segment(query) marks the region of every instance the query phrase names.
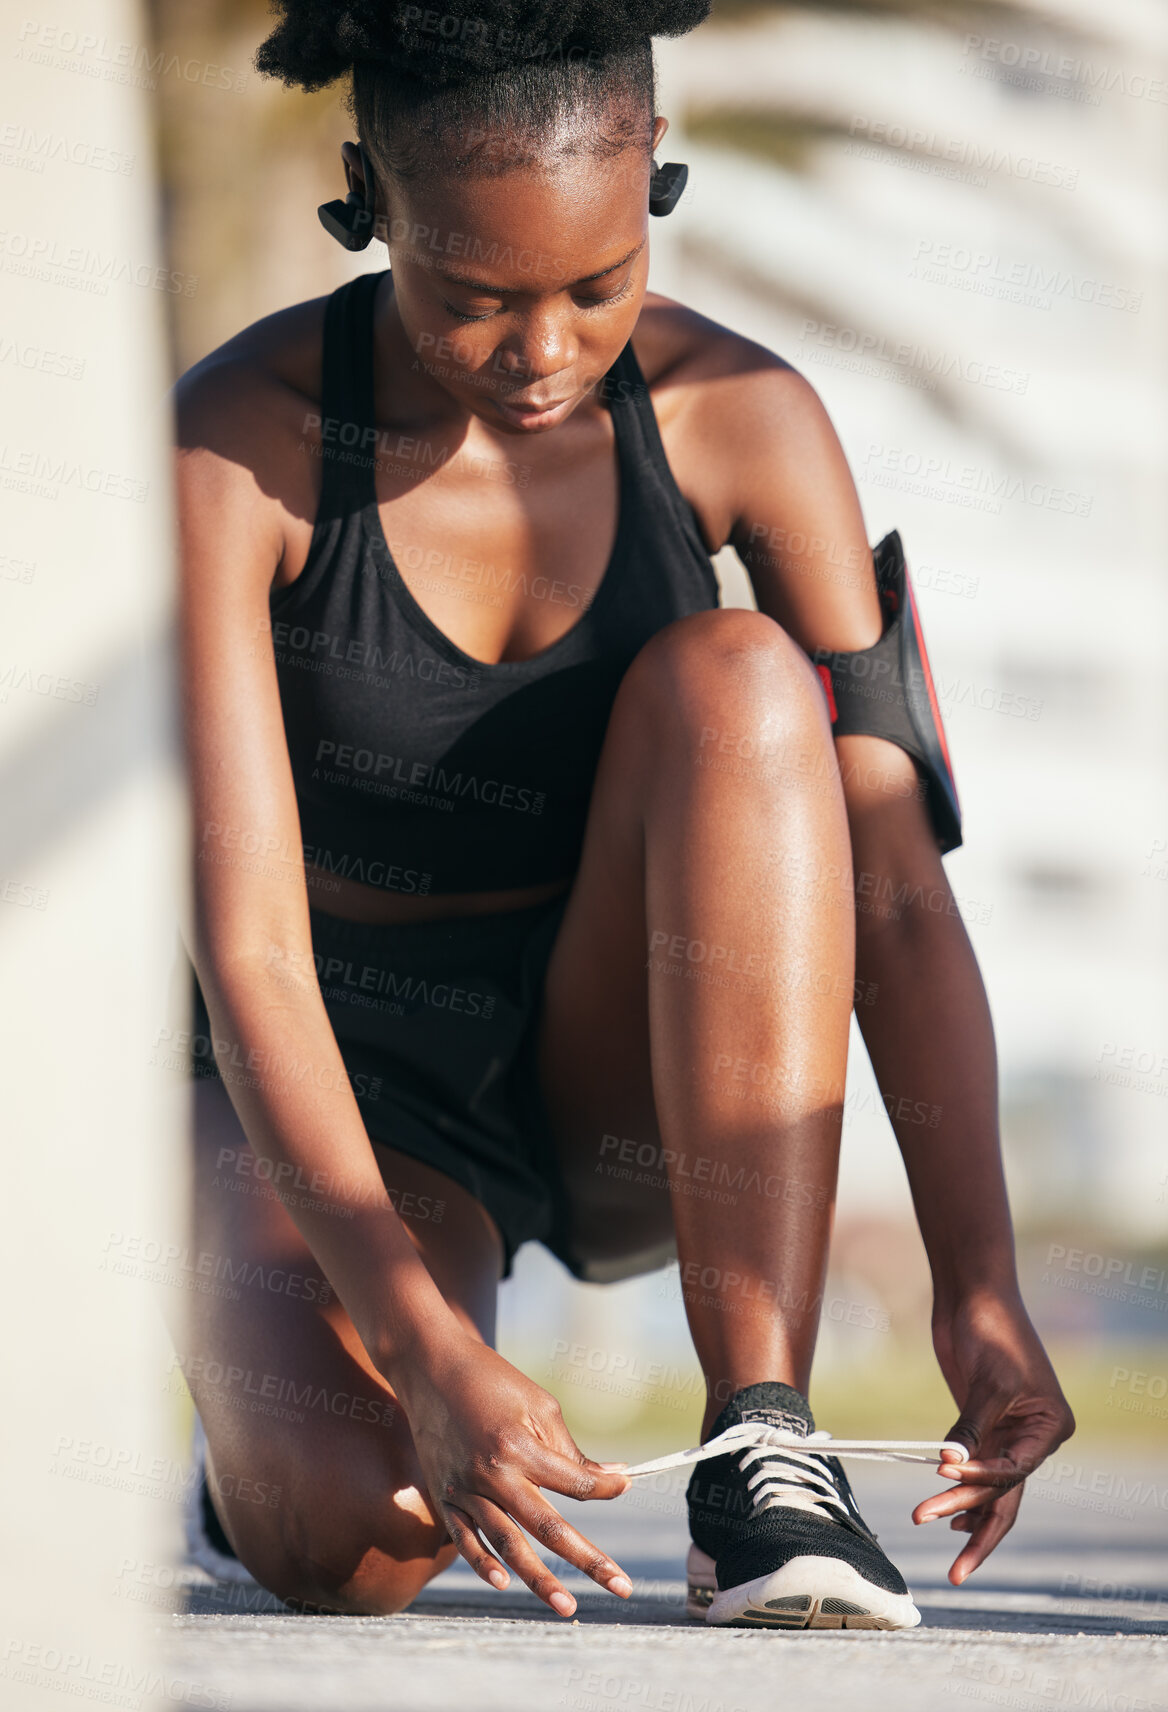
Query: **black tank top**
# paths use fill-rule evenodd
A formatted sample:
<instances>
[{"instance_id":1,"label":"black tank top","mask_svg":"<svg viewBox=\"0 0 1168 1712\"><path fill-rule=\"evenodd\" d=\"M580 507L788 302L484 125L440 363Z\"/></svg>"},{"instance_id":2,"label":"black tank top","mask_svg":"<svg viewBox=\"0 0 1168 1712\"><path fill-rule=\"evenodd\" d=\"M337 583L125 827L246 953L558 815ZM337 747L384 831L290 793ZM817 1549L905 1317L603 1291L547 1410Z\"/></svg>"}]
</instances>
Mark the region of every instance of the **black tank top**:
<instances>
[{"instance_id":1,"label":"black tank top","mask_svg":"<svg viewBox=\"0 0 1168 1712\"><path fill-rule=\"evenodd\" d=\"M369 886L404 892L490 891L567 878L576 870L596 767L615 692L631 660L652 634L682 615L719 606L718 583L692 511L669 470L648 389L629 341L596 390L613 417L619 472L619 526L607 570L594 595L575 590L581 614L565 635L531 658L495 664L479 662L452 643L413 598L390 552L376 502L374 460L405 455L419 476L417 444L377 428L374 418L373 308L382 273L366 273L337 288L327 301L324 325L321 427L322 487L308 557L300 576L270 595L274 653L306 861ZM491 600L492 566L441 555L418 569L444 587L456 575L471 598ZM554 591L555 565L531 589L571 603L571 590Z\"/></svg>"}]
</instances>

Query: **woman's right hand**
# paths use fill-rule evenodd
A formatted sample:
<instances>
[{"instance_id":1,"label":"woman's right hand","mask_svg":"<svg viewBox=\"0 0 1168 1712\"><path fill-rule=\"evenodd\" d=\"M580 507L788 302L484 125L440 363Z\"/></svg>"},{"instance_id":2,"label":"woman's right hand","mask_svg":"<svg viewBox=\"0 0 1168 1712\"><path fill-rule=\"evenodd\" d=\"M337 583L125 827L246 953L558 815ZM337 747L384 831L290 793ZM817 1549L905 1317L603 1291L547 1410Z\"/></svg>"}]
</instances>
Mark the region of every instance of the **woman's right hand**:
<instances>
[{"instance_id":1,"label":"woman's right hand","mask_svg":"<svg viewBox=\"0 0 1168 1712\"><path fill-rule=\"evenodd\" d=\"M619 1566L576 1530L540 1495L540 1486L579 1500L620 1496L630 1484L621 1464L600 1464L584 1456L571 1437L555 1399L487 1345L461 1330L391 1380L407 1415L432 1502L458 1550L480 1577L501 1590L508 1585L507 1563L541 1600L566 1618L575 1612L576 1602L532 1548L520 1529L619 1597L630 1597L632 1584Z\"/></svg>"}]
</instances>

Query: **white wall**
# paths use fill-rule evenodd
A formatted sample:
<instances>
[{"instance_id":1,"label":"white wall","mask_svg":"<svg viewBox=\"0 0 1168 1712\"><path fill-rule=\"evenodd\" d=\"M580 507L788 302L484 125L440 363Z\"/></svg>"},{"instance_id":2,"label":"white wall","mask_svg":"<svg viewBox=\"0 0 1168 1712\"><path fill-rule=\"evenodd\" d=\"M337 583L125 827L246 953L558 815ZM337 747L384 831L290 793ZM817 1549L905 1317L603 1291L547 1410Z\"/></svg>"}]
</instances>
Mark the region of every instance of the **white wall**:
<instances>
[{"instance_id":1,"label":"white wall","mask_svg":"<svg viewBox=\"0 0 1168 1712\"><path fill-rule=\"evenodd\" d=\"M5 1160L0 1275L5 1318L0 1526L0 1700L19 1711L88 1703L162 1704L151 1633L158 1620L141 1601L149 1569L178 1538L173 1400L163 1392L169 1348L149 1287L112 1269L129 1236L155 1241L174 1228L176 1166L189 1115L186 1088L151 1065L153 1041L169 1010L187 838L178 764L172 616L173 586L164 320L149 93L149 44L140 8L127 0L25 0L0 26L0 297L0 950L0 1116Z\"/></svg>"}]
</instances>

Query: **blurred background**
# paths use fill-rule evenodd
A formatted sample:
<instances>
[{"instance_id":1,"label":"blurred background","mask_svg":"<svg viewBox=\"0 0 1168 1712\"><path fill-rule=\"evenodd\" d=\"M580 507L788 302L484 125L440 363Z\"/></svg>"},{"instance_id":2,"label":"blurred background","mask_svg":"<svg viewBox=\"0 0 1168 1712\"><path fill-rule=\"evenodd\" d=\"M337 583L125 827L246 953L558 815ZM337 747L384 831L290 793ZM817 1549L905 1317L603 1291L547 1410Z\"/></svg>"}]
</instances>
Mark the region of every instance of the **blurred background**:
<instances>
[{"instance_id":1,"label":"blurred background","mask_svg":"<svg viewBox=\"0 0 1168 1712\"><path fill-rule=\"evenodd\" d=\"M1005 1147L1027 1302L1064 1378L1083 1435L1150 1450L1168 1423L1168 1036L1163 979L1168 903L1164 453L1166 15L1158 0L961 3L957 0L840 0L840 4L719 4L699 32L657 44L662 109L672 122L661 157L689 162L689 187L672 219L653 223L651 284L787 357L822 394L859 482L871 542L899 528L914 576L966 817L966 845L946 865L984 973L998 1033ZM194 285L166 296L174 375L256 318L385 264L381 246L347 257L317 223L316 204L344 192L339 146L352 132L339 85L310 97L257 76L250 61L271 23L264 0L153 0L149 12L160 54L155 89L167 264ZM835 1433L943 1434L955 1414L931 1357L928 1276L895 1143L855 1031L837 1224L812 1404ZM673 1448L696 1440L702 1399L673 1269L612 1287L576 1285L542 1248L528 1246L502 1296L502 1348L558 1394L583 1444L597 1454ZM718 559L726 604L752 604L733 550Z\"/></svg>"}]
</instances>

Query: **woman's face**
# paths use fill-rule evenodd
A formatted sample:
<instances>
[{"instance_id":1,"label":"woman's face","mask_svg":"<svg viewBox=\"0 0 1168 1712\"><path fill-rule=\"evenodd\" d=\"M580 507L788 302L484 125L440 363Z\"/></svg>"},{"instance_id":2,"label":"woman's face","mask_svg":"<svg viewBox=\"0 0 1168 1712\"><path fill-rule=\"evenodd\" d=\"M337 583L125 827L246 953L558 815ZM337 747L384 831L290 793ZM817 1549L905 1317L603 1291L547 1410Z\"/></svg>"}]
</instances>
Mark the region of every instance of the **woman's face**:
<instances>
[{"instance_id":1,"label":"woman's face","mask_svg":"<svg viewBox=\"0 0 1168 1712\"><path fill-rule=\"evenodd\" d=\"M604 160L586 152L542 169L518 168L495 177L448 178L403 187L382 184L377 200L386 222L377 228L387 238L397 311L414 353L430 379L473 414L497 430L514 434L543 433L562 422L598 382L624 347L638 318L648 274L647 205L651 160L642 143ZM666 119L655 121L654 151L665 133Z\"/></svg>"}]
</instances>

